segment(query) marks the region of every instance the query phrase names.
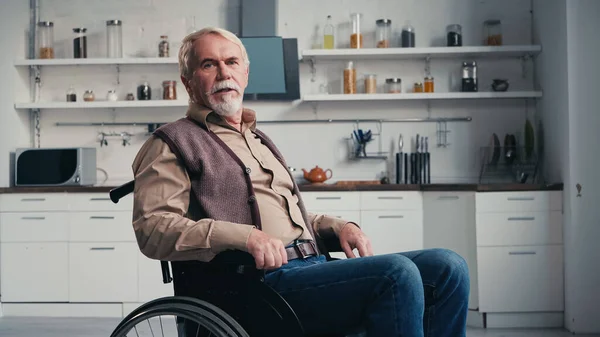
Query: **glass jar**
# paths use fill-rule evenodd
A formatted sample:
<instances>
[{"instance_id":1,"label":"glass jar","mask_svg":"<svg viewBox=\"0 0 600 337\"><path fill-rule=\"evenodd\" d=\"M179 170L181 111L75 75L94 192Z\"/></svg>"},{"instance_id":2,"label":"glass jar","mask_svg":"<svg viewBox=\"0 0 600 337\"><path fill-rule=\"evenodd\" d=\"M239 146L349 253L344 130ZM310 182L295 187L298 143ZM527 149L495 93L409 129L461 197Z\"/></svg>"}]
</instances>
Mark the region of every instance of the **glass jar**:
<instances>
[{"instance_id":1,"label":"glass jar","mask_svg":"<svg viewBox=\"0 0 600 337\"><path fill-rule=\"evenodd\" d=\"M145 81L137 87L137 99L140 100L151 100L151 88L148 83L149 82Z\"/></svg>"},{"instance_id":2,"label":"glass jar","mask_svg":"<svg viewBox=\"0 0 600 337\"><path fill-rule=\"evenodd\" d=\"M83 96L83 100L87 102L90 102L95 100L95 95L92 90L86 90Z\"/></svg>"},{"instance_id":3,"label":"glass jar","mask_svg":"<svg viewBox=\"0 0 600 337\"><path fill-rule=\"evenodd\" d=\"M478 92L477 69L477 64L474 60L469 62L463 62L462 71L462 92Z\"/></svg>"},{"instance_id":4,"label":"glass jar","mask_svg":"<svg viewBox=\"0 0 600 337\"><path fill-rule=\"evenodd\" d=\"M424 92L433 93L434 91L434 78L431 76L426 76L424 79Z\"/></svg>"},{"instance_id":5,"label":"glass jar","mask_svg":"<svg viewBox=\"0 0 600 337\"><path fill-rule=\"evenodd\" d=\"M73 40L73 57L77 59L78 58L87 58L87 38L86 33L87 29L82 27L77 28L73 28L73 32L76 34Z\"/></svg>"},{"instance_id":6,"label":"glass jar","mask_svg":"<svg viewBox=\"0 0 600 337\"><path fill-rule=\"evenodd\" d=\"M118 96L115 90L109 90L107 94L107 100L109 101L113 101L113 102L118 100Z\"/></svg>"},{"instance_id":7,"label":"glass jar","mask_svg":"<svg viewBox=\"0 0 600 337\"><path fill-rule=\"evenodd\" d=\"M135 99L135 97L133 93L128 93L126 96L126 100L129 101L134 101Z\"/></svg>"},{"instance_id":8,"label":"glass jar","mask_svg":"<svg viewBox=\"0 0 600 337\"><path fill-rule=\"evenodd\" d=\"M386 92L389 93L400 93L402 92L401 83L401 79L399 78L387 78L386 81Z\"/></svg>"},{"instance_id":9,"label":"glass jar","mask_svg":"<svg viewBox=\"0 0 600 337\"><path fill-rule=\"evenodd\" d=\"M38 22L38 32L39 38L38 43L39 59L54 59L54 39L53 22L46 21Z\"/></svg>"},{"instance_id":10,"label":"glass jar","mask_svg":"<svg viewBox=\"0 0 600 337\"><path fill-rule=\"evenodd\" d=\"M417 83L414 83L413 90L414 93L422 93L423 91L423 83L419 82L415 82Z\"/></svg>"},{"instance_id":11,"label":"glass jar","mask_svg":"<svg viewBox=\"0 0 600 337\"><path fill-rule=\"evenodd\" d=\"M377 48L390 48L391 30L391 25L392 21L388 19L380 19L376 21L376 32L377 44Z\"/></svg>"},{"instance_id":12,"label":"glass jar","mask_svg":"<svg viewBox=\"0 0 600 337\"><path fill-rule=\"evenodd\" d=\"M332 21L332 19L331 15L327 15L326 23L324 27L323 38L323 48L326 49L334 49L334 32L335 30Z\"/></svg>"},{"instance_id":13,"label":"glass jar","mask_svg":"<svg viewBox=\"0 0 600 337\"><path fill-rule=\"evenodd\" d=\"M169 57L169 45L168 36L164 35L161 35L161 39L158 45L158 56L161 57Z\"/></svg>"},{"instance_id":14,"label":"glass jar","mask_svg":"<svg viewBox=\"0 0 600 337\"><path fill-rule=\"evenodd\" d=\"M484 34L483 32L484 40L484 45L491 46L500 46L503 44L502 33L502 26L500 20L488 20L484 22Z\"/></svg>"},{"instance_id":15,"label":"glass jar","mask_svg":"<svg viewBox=\"0 0 600 337\"><path fill-rule=\"evenodd\" d=\"M365 93L371 94L377 92L377 78L375 74L366 74L364 79Z\"/></svg>"},{"instance_id":16,"label":"glass jar","mask_svg":"<svg viewBox=\"0 0 600 337\"><path fill-rule=\"evenodd\" d=\"M69 102L76 102L77 100L76 93L73 87L74 86L70 86L67 91L66 94L66 101Z\"/></svg>"},{"instance_id":17,"label":"glass jar","mask_svg":"<svg viewBox=\"0 0 600 337\"><path fill-rule=\"evenodd\" d=\"M350 47L353 48L363 48L363 37L361 23L362 25L362 14L360 13L353 13L351 14L352 26L352 33L350 39Z\"/></svg>"},{"instance_id":18,"label":"glass jar","mask_svg":"<svg viewBox=\"0 0 600 337\"><path fill-rule=\"evenodd\" d=\"M107 58L122 58L123 55L122 50L122 20L106 20L107 32Z\"/></svg>"},{"instance_id":19,"label":"glass jar","mask_svg":"<svg viewBox=\"0 0 600 337\"><path fill-rule=\"evenodd\" d=\"M353 62L351 61L350 60L347 64L346 68L344 69L343 76L344 94L355 94L356 92L356 69L354 69Z\"/></svg>"},{"instance_id":20,"label":"glass jar","mask_svg":"<svg viewBox=\"0 0 600 337\"><path fill-rule=\"evenodd\" d=\"M176 81L164 81L162 82L163 90L163 99L166 100L175 100L177 99L176 86Z\"/></svg>"},{"instance_id":21,"label":"glass jar","mask_svg":"<svg viewBox=\"0 0 600 337\"><path fill-rule=\"evenodd\" d=\"M453 25L448 25L446 29L447 31L447 46L449 47L453 47L462 46L462 29L461 25L457 24L451 24Z\"/></svg>"},{"instance_id":22,"label":"glass jar","mask_svg":"<svg viewBox=\"0 0 600 337\"><path fill-rule=\"evenodd\" d=\"M401 46L404 47L415 47L415 37L416 39L415 31L414 27L408 23L402 28L401 35L401 41L402 39Z\"/></svg>"}]
</instances>

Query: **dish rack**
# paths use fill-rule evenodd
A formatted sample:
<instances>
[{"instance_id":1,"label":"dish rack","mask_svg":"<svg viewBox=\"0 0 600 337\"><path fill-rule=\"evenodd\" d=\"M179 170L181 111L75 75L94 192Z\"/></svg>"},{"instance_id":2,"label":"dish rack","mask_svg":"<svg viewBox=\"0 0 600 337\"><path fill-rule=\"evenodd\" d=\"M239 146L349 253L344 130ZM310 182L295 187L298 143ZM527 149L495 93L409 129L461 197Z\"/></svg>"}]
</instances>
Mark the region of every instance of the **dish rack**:
<instances>
[{"instance_id":1,"label":"dish rack","mask_svg":"<svg viewBox=\"0 0 600 337\"><path fill-rule=\"evenodd\" d=\"M510 183L541 183L542 178L539 172L539 167L540 161L536 152L532 149L521 146L513 147L491 146L480 147L479 154L480 169L479 180L479 184Z\"/></svg>"}]
</instances>

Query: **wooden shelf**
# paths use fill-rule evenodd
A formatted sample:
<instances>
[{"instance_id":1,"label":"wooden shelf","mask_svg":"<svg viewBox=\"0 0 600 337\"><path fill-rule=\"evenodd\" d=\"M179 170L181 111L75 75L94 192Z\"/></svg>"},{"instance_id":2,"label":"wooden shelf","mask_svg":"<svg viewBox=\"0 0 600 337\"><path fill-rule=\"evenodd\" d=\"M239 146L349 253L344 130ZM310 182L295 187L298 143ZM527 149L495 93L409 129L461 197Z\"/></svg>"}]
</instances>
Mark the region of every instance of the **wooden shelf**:
<instances>
[{"instance_id":1,"label":"wooden shelf","mask_svg":"<svg viewBox=\"0 0 600 337\"><path fill-rule=\"evenodd\" d=\"M306 102L361 101L381 101L404 100L438 100L483 99L504 99L527 98L537 98L542 97L542 91L532 91L512 92L508 91L506 92L459 92L437 93L410 93L388 94L325 94L305 95L302 100Z\"/></svg>"},{"instance_id":2,"label":"wooden shelf","mask_svg":"<svg viewBox=\"0 0 600 337\"><path fill-rule=\"evenodd\" d=\"M85 65L146 65L169 64L178 64L178 59L173 57L167 58L162 58L155 57L151 58L96 58L74 59L24 59L15 61L15 66L62 66Z\"/></svg>"},{"instance_id":3,"label":"wooden shelf","mask_svg":"<svg viewBox=\"0 0 600 337\"><path fill-rule=\"evenodd\" d=\"M120 101L112 102L114 101L74 102L51 102L19 103L15 104L15 109L77 109L100 108L119 108L160 107L188 107L188 100L150 100L146 101L142 100L137 100L135 101Z\"/></svg>"},{"instance_id":4,"label":"wooden shelf","mask_svg":"<svg viewBox=\"0 0 600 337\"><path fill-rule=\"evenodd\" d=\"M348 48L344 49L317 49L303 50L302 55L303 59L355 60L362 59L417 59L429 57L432 58L449 58L482 57L490 58L511 57L534 56L540 53L542 49L540 45L516 45L514 46L474 46L452 47L399 48L374 48L352 49Z\"/></svg>"}]
</instances>

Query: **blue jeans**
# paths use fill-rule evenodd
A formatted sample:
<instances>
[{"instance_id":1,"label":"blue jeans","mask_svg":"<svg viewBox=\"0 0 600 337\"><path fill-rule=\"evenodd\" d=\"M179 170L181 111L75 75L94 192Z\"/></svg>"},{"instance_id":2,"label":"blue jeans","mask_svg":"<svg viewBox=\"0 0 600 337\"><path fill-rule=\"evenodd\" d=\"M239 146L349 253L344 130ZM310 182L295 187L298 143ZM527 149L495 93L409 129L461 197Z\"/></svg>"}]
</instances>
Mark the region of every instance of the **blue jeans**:
<instances>
[{"instance_id":1,"label":"blue jeans","mask_svg":"<svg viewBox=\"0 0 600 337\"><path fill-rule=\"evenodd\" d=\"M336 334L351 334L362 330L369 337L415 337L419 336L458 337L466 335L466 319L470 286L468 268L464 259L452 251L443 249L430 249L416 251L332 261L327 262L323 256L292 260L287 264L267 274L265 281L286 299L297 314L308 335Z\"/></svg>"}]
</instances>

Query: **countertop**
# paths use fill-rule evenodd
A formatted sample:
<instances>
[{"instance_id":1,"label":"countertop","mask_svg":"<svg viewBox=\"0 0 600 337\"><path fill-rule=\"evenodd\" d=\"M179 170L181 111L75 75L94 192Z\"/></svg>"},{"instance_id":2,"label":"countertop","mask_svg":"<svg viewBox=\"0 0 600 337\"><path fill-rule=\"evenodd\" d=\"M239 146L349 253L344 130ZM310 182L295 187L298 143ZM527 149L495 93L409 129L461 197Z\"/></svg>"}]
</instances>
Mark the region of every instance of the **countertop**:
<instances>
[{"instance_id":1,"label":"countertop","mask_svg":"<svg viewBox=\"0 0 600 337\"><path fill-rule=\"evenodd\" d=\"M378 184L348 185L326 184L305 184L299 185L300 190L308 192L319 191L464 191L487 192L514 191L550 191L563 190L563 183L544 184L458 184L428 184L424 185L414 184ZM100 186L78 187L70 186L68 187L12 187L0 188L0 193L58 193L62 192L77 193L107 193L116 186Z\"/></svg>"}]
</instances>

